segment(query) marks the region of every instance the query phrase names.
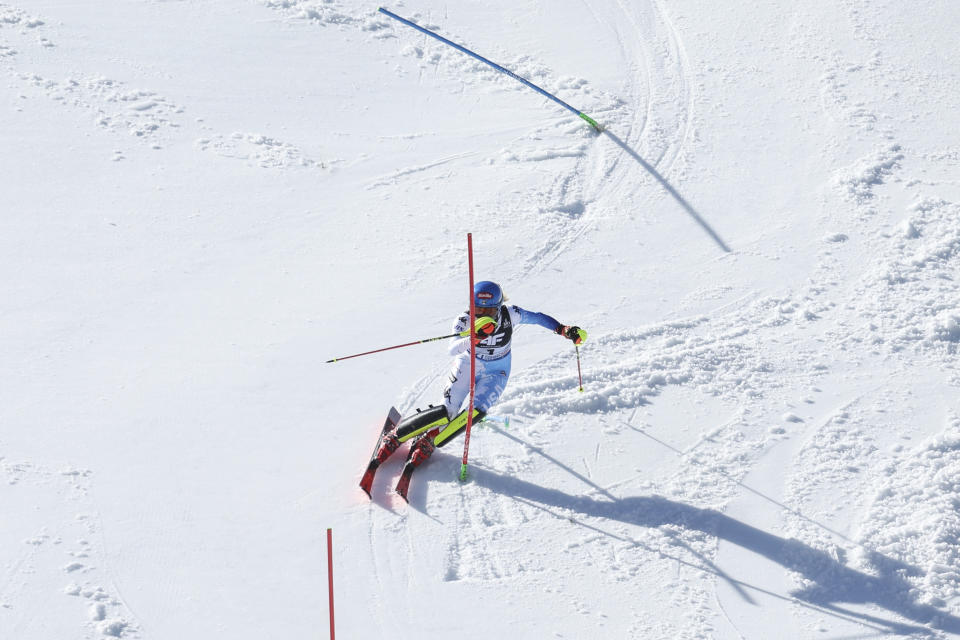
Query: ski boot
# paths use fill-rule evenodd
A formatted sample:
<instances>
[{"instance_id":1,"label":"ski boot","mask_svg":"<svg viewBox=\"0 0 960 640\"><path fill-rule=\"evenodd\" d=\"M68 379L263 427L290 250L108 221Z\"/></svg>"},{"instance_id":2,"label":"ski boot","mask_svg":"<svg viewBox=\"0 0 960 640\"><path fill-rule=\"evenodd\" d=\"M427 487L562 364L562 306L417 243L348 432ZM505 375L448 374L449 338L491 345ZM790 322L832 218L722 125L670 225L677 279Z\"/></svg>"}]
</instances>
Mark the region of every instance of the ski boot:
<instances>
[{"instance_id":1,"label":"ski boot","mask_svg":"<svg viewBox=\"0 0 960 640\"><path fill-rule=\"evenodd\" d=\"M418 437L410 449L403 471L396 487L396 492L406 501L408 501L407 495L412 475L415 469L426 461L432 455L436 448L433 442L433 435L430 433L425 433Z\"/></svg>"},{"instance_id":2,"label":"ski boot","mask_svg":"<svg viewBox=\"0 0 960 640\"><path fill-rule=\"evenodd\" d=\"M432 429L445 426L449 421L445 407L429 405L428 409L424 410L417 409L416 413L403 419L398 426L395 432L400 444L414 438Z\"/></svg>"}]
</instances>

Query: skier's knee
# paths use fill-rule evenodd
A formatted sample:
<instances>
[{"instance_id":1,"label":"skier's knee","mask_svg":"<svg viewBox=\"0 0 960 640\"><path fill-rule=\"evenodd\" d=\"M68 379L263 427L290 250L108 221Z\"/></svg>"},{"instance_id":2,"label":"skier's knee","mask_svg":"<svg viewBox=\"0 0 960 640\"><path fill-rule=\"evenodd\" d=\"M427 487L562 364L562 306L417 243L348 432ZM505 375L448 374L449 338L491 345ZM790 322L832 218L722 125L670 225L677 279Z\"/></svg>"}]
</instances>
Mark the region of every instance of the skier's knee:
<instances>
[{"instance_id":1,"label":"skier's knee","mask_svg":"<svg viewBox=\"0 0 960 640\"><path fill-rule=\"evenodd\" d=\"M467 412L465 409L456 417L434 437L434 443L437 447L441 447L465 430L467 420L466 416ZM474 416L472 424L480 422L486 415L484 411L474 409Z\"/></svg>"}]
</instances>

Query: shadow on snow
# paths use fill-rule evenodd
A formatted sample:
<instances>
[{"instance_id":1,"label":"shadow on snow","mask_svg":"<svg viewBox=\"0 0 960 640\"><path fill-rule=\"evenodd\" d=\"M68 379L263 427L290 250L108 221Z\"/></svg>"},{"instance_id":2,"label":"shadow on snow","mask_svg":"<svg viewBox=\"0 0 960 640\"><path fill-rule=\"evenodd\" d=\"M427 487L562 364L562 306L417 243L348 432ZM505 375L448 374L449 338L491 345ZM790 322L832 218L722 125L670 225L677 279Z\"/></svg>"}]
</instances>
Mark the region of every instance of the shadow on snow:
<instances>
[{"instance_id":1,"label":"shadow on snow","mask_svg":"<svg viewBox=\"0 0 960 640\"><path fill-rule=\"evenodd\" d=\"M625 142L608 130L602 132L641 165L650 175L656 179L659 183L702 228L724 252L729 253L731 250L715 231L703 218L683 197L654 167L635 151L628 146Z\"/></svg>"},{"instance_id":2,"label":"shadow on snow","mask_svg":"<svg viewBox=\"0 0 960 640\"><path fill-rule=\"evenodd\" d=\"M882 633L931 635L930 628L891 621L840 607L838 603L876 605L909 620L952 633L960 633L960 618L928 605L917 603L911 595L912 586L904 577L923 575L920 569L868 550L870 561L878 569L879 576L869 575L848 567L826 552L796 540L781 537L759 529L715 510L696 507L655 495L618 498L554 458L538 450L539 453L589 485L601 494L603 499L571 495L558 490L541 486L471 464L471 480L488 490L514 499L576 524L665 557L663 552L627 537L606 531L571 514L650 528L672 526L692 531L699 531L739 546L801 575L814 584L809 587L784 596L733 578L706 558L687 546L669 530L663 531L699 558L700 565L674 557L670 558L687 565L714 574L726 581L748 602L754 603L746 589L803 605L825 613L869 626ZM551 507L567 511L563 514L552 512ZM516 437L501 431L505 435L519 441Z\"/></svg>"}]
</instances>

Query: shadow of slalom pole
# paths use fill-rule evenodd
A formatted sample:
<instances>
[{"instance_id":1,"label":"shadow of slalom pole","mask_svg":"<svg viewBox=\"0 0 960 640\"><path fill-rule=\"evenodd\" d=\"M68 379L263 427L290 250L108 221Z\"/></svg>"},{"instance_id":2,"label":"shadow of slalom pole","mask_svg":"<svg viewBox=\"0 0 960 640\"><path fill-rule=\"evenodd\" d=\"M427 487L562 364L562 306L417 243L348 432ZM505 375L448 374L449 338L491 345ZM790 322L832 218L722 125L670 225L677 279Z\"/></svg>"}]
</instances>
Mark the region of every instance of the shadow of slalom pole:
<instances>
[{"instance_id":1,"label":"shadow of slalom pole","mask_svg":"<svg viewBox=\"0 0 960 640\"><path fill-rule=\"evenodd\" d=\"M587 122L598 134L605 134L646 169L698 223L725 252L729 253L731 250L699 214L654 167L647 162L636 152L628 146L623 141L585 113L567 103L556 96L510 70L445 37L410 20L400 16L380 6L378 12L443 43L475 59L512 78L558 104Z\"/></svg>"},{"instance_id":2,"label":"shadow of slalom pole","mask_svg":"<svg viewBox=\"0 0 960 640\"><path fill-rule=\"evenodd\" d=\"M702 228L724 252L730 253L731 249L705 220L661 174L650 164L618 137L607 129L603 129L601 133L607 136L634 159L651 175L657 180L660 184Z\"/></svg>"}]
</instances>

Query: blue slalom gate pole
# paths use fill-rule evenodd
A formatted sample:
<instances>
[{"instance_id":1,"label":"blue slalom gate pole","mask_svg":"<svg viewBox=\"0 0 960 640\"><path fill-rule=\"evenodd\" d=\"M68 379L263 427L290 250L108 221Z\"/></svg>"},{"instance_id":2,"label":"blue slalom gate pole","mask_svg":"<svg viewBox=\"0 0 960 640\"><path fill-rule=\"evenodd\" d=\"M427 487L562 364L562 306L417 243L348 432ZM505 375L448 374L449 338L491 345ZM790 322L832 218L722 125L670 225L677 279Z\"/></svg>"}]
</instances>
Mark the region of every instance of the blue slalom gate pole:
<instances>
[{"instance_id":1,"label":"blue slalom gate pole","mask_svg":"<svg viewBox=\"0 0 960 640\"><path fill-rule=\"evenodd\" d=\"M587 115L543 89L514 73L508 69L485 58L464 47L441 36L415 23L381 7L378 11L396 20L444 43L476 59L513 78L562 106L587 122L598 132L602 132L603 128L597 122Z\"/></svg>"}]
</instances>

